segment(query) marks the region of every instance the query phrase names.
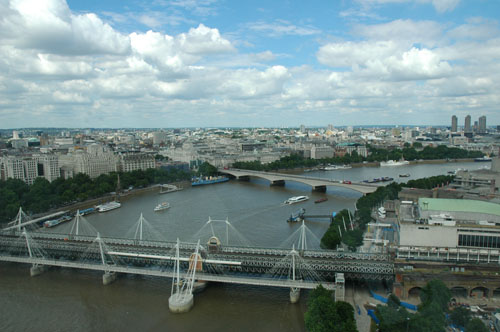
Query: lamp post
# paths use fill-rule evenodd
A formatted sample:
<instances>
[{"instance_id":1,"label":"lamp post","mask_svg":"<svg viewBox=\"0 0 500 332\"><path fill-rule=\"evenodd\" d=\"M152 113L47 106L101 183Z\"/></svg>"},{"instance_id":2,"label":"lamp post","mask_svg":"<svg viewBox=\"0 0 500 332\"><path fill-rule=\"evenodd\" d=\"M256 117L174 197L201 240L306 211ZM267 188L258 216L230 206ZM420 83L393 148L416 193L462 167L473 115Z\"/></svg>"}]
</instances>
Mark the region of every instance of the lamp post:
<instances>
[{"instance_id":1,"label":"lamp post","mask_svg":"<svg viewBox=\"0 0 500 332\"><path fill-rule=\"evenodd\" d=\"M410 317L405 318L407 319L407 327L406 331L408 332L409 330L409 325Z\"/></svg>"}]
</instances>

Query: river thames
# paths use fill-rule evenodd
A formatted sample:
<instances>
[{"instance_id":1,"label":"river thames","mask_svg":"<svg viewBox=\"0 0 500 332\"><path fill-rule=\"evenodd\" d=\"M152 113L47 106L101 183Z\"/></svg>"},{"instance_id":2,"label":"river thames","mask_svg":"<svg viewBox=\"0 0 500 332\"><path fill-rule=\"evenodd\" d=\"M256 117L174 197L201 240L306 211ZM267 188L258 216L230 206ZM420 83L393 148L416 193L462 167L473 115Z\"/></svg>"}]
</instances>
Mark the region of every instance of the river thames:
<instances>
[{"instance_id":1,"label":"river thames","mask_svg":"<svg viewBox=\"0 0 500 332\"><path fill-rule=\"evenodd\" d=\"M0 309L2 313L0 331L138 331L305 331L304 320L306 297L304 291L298 304L289 304L289 289L221 284L212 284L203 292L195 295L195 305L188 314L172 314L167 310L172 281L160 278L124 275L111 285L102 286L101 273L54 268L35 278L30 278L28 266L0 263ZM151 192L124 201L121 208L108 212L86 216L86 220L105 237L124 237L133 233L140 214L154 227L156 236L168 241L177 240L195 242L210 235L206 223L209 217L216 220L228 220L231 224L229 243L235 245L250 244L257 247L287 247L301 224L285 222L291 213L302 207L306 209L306 214L328 214L346 208L352 210L361 194L347 189L329 188L326 193L311 192L310 186L289 182L283 187L270 187L267 181L255 179L249 182L231 181L224 183L190 188L164 195ZM445 163L441 164L420 164L396 167L364 167L332 171L319 171L304 173L308 176L342 180L361 181L386 176L402 181L442 174L460 168L471 170L490 165L490 163ZM308 246L315 247L330 223L326 219L305 222L311 232ZM290 206L282 204L288 197L308 194L310 201ZM161 212L153 212L154 206L167 200L172 208ZM50 230L63 233L68 231L68 225L60 225ZM223 226L218 234L223 242L227 241ZM315 205L314 200L325 197L329 200ZM403 173L409 173L411 177L399 178Z\"/></svg>"}]
</instances>

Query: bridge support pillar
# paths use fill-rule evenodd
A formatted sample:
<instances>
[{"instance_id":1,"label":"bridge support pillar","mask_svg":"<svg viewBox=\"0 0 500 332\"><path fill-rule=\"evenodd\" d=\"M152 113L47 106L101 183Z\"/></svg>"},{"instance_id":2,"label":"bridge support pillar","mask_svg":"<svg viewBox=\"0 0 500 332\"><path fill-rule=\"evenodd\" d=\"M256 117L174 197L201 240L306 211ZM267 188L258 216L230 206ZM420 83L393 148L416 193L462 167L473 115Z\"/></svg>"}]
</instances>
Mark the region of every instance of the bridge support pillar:
<instances>
[{"instance_id":1,"label":"bridge support pillar","mask_svg":"<svg viewBox=\"0 0 500 332\"><path fill-rule=\"evenodd\" d=\"M108 285L114 282L117 278L117 274L114 272L105 272L102 277L103 286L104 285Z\"/></svg>"},{"instance_id":2,"label":"bridge support pillar","mask_svg":"<svg viewBox=\"0 0 500 332\"><path fill-rule=\"evenodd\" d=\"M178 294L176 293L169 298L169 310L173 313L185 313L189 311L190 311L194 304L194 298L192 294L186 294L183 296L177 296Z\"/></svg>"},{"instance_id":3,"label":"bridge support pillar","mask_svg":"<svg viewBox=\"0 0 500 332\"><path fill-rule=\"evenodd\" d=\"M326 192L327 188L326 186L315 186L317 187L313 187L313 191L322 192Z\"/></svg>"},{"instance_id":4,"label":"bridge support pillar","mask_svg":"<svg viewBox=\"0 0 500 332\"><path fill-rule=\"evenodd\" d=\"M300 299L300 288L296 288L292 287L290 290L290 301L292 304L297 303Z\"/></svg>"},{"instance_id":5,"label":"bridge support pillar","mask_svg":"<svg viewBox=\"0 0 500 332\"><path fill-rule=\"evenodd\" d=\"M275 180L277 181L272 181L270 184L270 186L285 186L285 181L283 180Z\"/></svg>"},{"instance_id":6,"label":"bridge support pillar","mask_svg":"<svg viewBox=\"0 0 500 332\"><path fill-rule=\"evenodd\" d=\"M33 277L40 275L46 271L48 267L44 265L33 264L31 268L30 269L30 276Z\"/></svg>"},{"instance_id":7,"label":"bridge support pillar","mask_svg":"<svg viewBox=\"0 0 500 332\"><path fill-rule=\"evenodd\" d=\"M250 181L250 177L248 176L239 176L237 179L241 181Z\"/></svg>"}]
</instances>

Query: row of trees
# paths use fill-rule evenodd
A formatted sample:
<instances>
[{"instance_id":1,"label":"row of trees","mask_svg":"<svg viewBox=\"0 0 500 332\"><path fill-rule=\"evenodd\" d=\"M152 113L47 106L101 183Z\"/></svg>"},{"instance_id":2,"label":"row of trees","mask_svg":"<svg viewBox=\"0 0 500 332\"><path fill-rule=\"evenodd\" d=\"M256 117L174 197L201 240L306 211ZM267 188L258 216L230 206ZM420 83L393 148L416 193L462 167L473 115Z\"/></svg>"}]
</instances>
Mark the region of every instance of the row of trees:
<instances>
[{"instance_id":1,"label":"row of trees","mask_svg":"<svg viewBox=\"0 0 500 332\"><path fill-rule=\"evenodd\" d=\"M404 149L395 149L391 150L385 149L378 149L367 145L370 152L369 156L365 158L357 154L354 150L351 155L347 154L342 157L338 157L318 159L305 158L297 154L283 157L279 160L268 164L263 164L259 161L240 162L236 162L232 165L235 168L262 171L269 171L283 169L289 169L305 167L314 167L323 164L344 164L359 163L365 161L370 162L392 160L399 160L404 157L407 160L419 160L452 159L475 158L485 156L481 151L470 151L458 148L441 145L437 147L432 147L428 146L420 150L416 149L422 145L418 142L411 146L407 145Z\"/></svg>"},{"instance_id":2,"label":"row of trees","mask_svg":"<svg viewBox=\"0 0 500 332\"><path fill-rule=\"evenodd\" d=\"M32 185L28 185L21 180L13 179L9 179L5 181L0 181L0 223L11 221L16 215L21 205L28 214L34 214L44 212L54 208L77 202L99 197L117 190L118 174L120 179L121 188L137 187L143 187L157 183L167 183L176 181L187 180L191 179L191 173L176 169L167 170L161 169L148 169L144 171L140 170L124 173L116 173L104 174L95 179L90 179L88 175L80 173L69 179L58 178L50 183L44 178L37 178Z\"/></svg>"},{"instance_id":3,"label":"row of trees","mask_svg":"<svg viewBox=\"0 0 500 332\"><path fill-rule=\"evenodd\" d=\"M448 308L448 304L451 298L451 292L442 281L435 279L427 283L420 293L421 302L416 313L409 313L404 307L400 306L400 301L395 295L391 294L388 299L387 305L378 305L375 312L377 317L380 321L378 328L382 332L403 332L407 331L418 332L442 332L449 323L464 327L466 332L486 332L487 329L480 319L475 318L471 320L471 315L470 311L464 308L458 308L452 311L447 320Z\"/></svg>"},{"instance_id":4,"label":"row of trees","mask_svg":"<svg viewBox=\"0 0 500 332\"><path fill-rule=\"evenodd\" d=\"M308 331L313 332L357 332L357 329L354 314L354 309L351 304L341 301L335 302L332 297L333 292L326 289L320 285L309 293L307 305L307 311L305 314L305 324Z\"/></svg>"},{"instance_id":5,"label":"row of trees","mask_svg":"<svg viewBox=\"0 0 500 332\"><path fill-rule=\"evenodd\" d=\"M397 199L399 191L404 187L424 189L431 189L441 185L449 183L453 180L453 176L442 175L408 181L408 183L399 184L394 182L386 186L377 188L374 193L361 197L356 203L356 211L354 216L349 216L349 211L344 209L338 213L333 219L329 227L321 239L321 246L326 249L335 249L341 242L347 245L350 250L355 251L357 247L363 243L363 234L366 229L366 225L373 221L372 214L372 209L380 205L386 200L390 200ZM350 217L354 219L355 230L349 230L345 231L344 222L349 223Z\"/></svg>"}]
</instances>

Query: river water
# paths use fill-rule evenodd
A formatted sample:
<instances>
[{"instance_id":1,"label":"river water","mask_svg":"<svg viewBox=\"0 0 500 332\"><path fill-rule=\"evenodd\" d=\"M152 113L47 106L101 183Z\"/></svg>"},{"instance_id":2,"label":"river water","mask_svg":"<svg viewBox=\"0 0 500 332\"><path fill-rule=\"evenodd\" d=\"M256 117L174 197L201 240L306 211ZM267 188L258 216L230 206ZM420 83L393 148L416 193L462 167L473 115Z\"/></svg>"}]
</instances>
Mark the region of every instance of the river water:
<instances>
[{"instance_id":1,"label":"river water","mask_svg":"<svg viewBox=\"0 0 500 332\"><path fill-rule=\"evenodd\" d=\"M101 273L54 268L35 278L30 278L28 266L0 263L0 331L138 331L304 331L305 295L298 304L289 304L289 289L220 284L212 284L204 292L195 295L195 305L188 314L171 314L168 309L171 282L161 278L124 275L111 285L102 286ZM178 238L182 241L196 242L200 237L203 243L213 230L207 223L208 218L219 220L212 223L214 231L224 244L228 239L230 245L250 245L260 247L290 247L301 224L285 222L291 213L302 207L306 209L306 214L326 215L344 208L353 209L360 194L347 189L331 188L325 193L311 192L308 186L290 182L283 187L270 187L265 180L255 179L248 182L232 181L220 184L189 188L162 196L152 192L124 201L121 208L109 212L85 216L86 221L104 236L120 237L133 236L140 214L148 221L143 235L173 241ZM307 176L344 180L359 181L388 176L400 181L443 174L458 168L475 169L489 165L489 163L448 163L444 164L423 164L394 167L365 167L342 170L308 172ZM317 247L321 237L328 227L328 219L308 221L308 247ZM311 199L306 202L290 206L282 204L288 197L307 194ZM169 201L171 208L161 212L153 212L153 208L162 201ZM49 230L62 233L69 232L70 224L63 224ZM314 200L327 196L329 201L314 205ZM399 178L402 173L409 173L411 177ZM226 229L226 218L231 226Z\"/></svg>"}]
</instances>

